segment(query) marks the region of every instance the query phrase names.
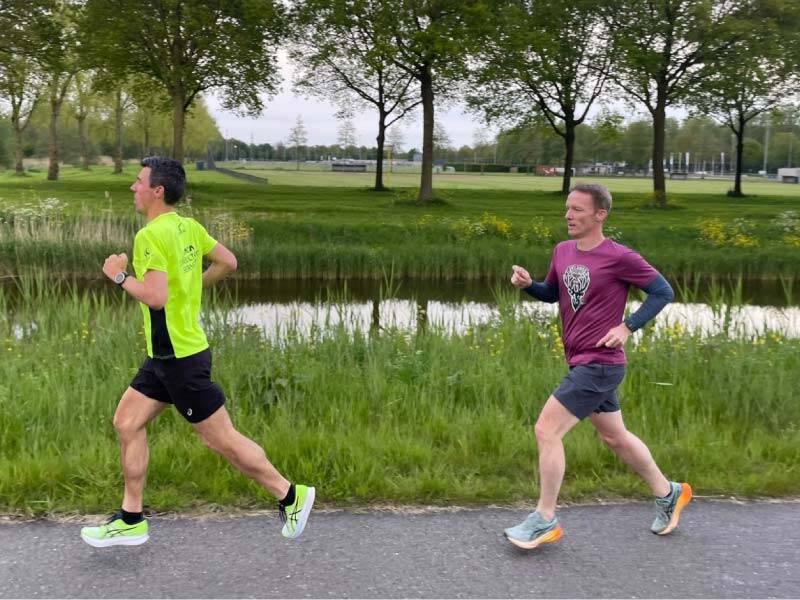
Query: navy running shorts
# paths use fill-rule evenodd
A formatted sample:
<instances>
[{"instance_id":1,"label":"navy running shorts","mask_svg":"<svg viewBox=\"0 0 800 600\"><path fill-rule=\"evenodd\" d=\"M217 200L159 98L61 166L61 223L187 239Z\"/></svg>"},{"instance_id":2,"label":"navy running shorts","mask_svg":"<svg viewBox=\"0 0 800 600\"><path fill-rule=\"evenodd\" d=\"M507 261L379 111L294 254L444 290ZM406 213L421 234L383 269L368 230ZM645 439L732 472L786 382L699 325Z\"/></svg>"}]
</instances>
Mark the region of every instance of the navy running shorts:
<instances>
[{"instance_id":1,"label":"navy running shorts","mask_svg":"<svg viewBox=\"0 0 800 600\"><path fill-rule=\"evenodd\" d=\"M626 365L609 365L591 364L572 366L558 388L553 392L553 396L574 415L579 419L583 419L593 413L610 412L620 411L619 399L617 390L624 378L626 371Z\"/></svg>"}]
</instances>

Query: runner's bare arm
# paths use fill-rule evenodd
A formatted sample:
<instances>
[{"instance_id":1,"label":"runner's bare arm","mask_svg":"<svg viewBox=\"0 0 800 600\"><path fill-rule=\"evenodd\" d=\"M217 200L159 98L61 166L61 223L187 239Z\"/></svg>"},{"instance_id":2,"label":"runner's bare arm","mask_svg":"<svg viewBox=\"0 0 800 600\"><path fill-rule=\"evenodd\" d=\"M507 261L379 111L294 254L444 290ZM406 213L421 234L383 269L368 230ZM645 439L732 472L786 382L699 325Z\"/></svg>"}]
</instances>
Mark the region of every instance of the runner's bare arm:
<instances>
[{"instance_id":1,"label":"runner's bare arm","mask_svg":"<svg viewBox=\"0 0 800 600\"><path fill-rule=\"evenodd\" d=\"M222 244L218 242L205 257L211 261L211 265L206 270L203 274L203 288L212 287L214 284L232 274L237 269L237 260L234 254Z\"/></svg>"},{"instance_id":2,"label":"runner's bare arm","mask_svg":"<svg viewBox=\"0 0 800 600\"><path fill-rule=\"evenodd\" d=\"M156 310L160 310L165 306L168 297L167 282L167 273L149 269L141 282L132 276L128 276L121 285L125 291L137 300ZM105 261L103 267L103 273L113 281L116 275L127 270L128 262L127 254L123 253L118 255L112 254Z\"/></svg>"}]
</instances>

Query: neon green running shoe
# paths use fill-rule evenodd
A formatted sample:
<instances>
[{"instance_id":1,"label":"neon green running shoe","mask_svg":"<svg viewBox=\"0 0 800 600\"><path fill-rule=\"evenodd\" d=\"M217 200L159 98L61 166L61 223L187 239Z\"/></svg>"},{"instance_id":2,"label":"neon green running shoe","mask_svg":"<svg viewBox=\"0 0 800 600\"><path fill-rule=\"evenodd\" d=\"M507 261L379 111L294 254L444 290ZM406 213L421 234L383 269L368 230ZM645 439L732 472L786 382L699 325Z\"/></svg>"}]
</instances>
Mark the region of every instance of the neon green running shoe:
<instances>
[{"instance_id":1,"label":"neon green running shoe","mask_svg":"<svg viewBox=\"0 0 800 600\"><path fill-rule=\"evenodd\" d=\"M315 488L302 485L295 485L295 501L292 505L284 506L279 504L279 511L281 520L284 524L282 530L282 535L287 538L292 539L298 538L302 533L307 523L315 498Z\"/></svg>"},{"instance_id":2,"label":"neon green running shoe","mask_svg":"<svg viewBox=\"0 0 800 600\"><path fill-rule=\"evenodd\" d=\"M106 547L118 545L137 545L145 543L149 538L148 529L148 521L145 519L133 525L126 524L122 518L122 514L118 511L104 525L97 527L84 527L81 531L81 537L88 544L95 547Z\"/></svg>"}]
</instances>

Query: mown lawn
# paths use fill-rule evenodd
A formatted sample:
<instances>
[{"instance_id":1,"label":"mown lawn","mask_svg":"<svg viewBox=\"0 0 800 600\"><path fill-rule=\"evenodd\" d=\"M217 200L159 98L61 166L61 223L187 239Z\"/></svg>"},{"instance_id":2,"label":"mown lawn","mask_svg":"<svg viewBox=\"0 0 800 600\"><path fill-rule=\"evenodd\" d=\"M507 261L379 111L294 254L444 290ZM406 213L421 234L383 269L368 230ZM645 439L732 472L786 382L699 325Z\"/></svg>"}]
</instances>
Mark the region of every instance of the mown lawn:
<instances>
[{"instance_id":1,"label":"mown lawn","mask_svg":"<svg viewBox=\"0 0 800 600\"><path fill-rule=\"evenodd\" d=\"M325 187L371 187L374 183L374 173L352 173L323 171L316 165L301 164L300 170L295 170L295 163L280 163L280 168L265 168L257 164L225 163L226 167L246 173L267 178L272 185L291 185ZM453 189L528 191L558 191L561 187L561 178L507 173L435 173L434 178L434 188L446 190ZM700 194L723 195L734 186L731 179L710 179L668 180L667 184L669 193L681 194ZM743 189L746 194L769 196L790 196L800 199L800 185L785 184L761 178L744 176ZM599 181L608 186L612 193L638 193L647 195L652 192L652 179L631 177L596 177L578 176L575 181ZM387 187L398 188L419 186L420 173L401 171L393 172L386 166L384 176L384 183Z\"/></svg>"}]
</instances>

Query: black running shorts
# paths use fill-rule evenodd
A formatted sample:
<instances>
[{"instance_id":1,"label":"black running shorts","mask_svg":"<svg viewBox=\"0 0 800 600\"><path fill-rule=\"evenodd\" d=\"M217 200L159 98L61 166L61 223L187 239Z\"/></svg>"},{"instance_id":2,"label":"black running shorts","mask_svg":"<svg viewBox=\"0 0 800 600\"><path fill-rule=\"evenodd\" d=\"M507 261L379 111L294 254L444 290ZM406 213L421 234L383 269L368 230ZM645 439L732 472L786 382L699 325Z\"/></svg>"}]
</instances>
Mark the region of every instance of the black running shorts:
<instances>
[{"instance_id":1,"label":"black running shorts","mask_svg":"<svg viewBox=\"0 0 800 600\"><path fill-rule=\"evenodd\" d=\"M191 423L199 423L213 414L225 403L225 396L220 386L211 380L211 372L212 358L210 348L184 358L162 359L147 358L129 386L148 397L161 402L174 404L177 410Z\"/></svg>"},{"instance_id":2,"label":"black running shorts","mask_svg":"<svg viewBox=\"0 0 800 600\"><path fill-rule=\"evenodd\" d=\"M619 411L620 407L617 389L625 377L626 365L591 364L573 366L553 395L566 408L579 419L583 419L592 413L611 412Z\"/></svg>"}]
</instances>

